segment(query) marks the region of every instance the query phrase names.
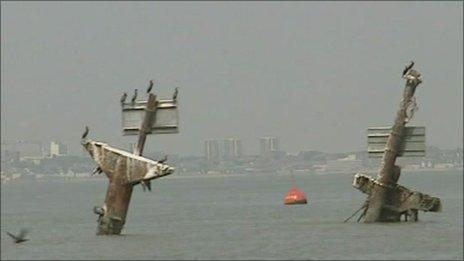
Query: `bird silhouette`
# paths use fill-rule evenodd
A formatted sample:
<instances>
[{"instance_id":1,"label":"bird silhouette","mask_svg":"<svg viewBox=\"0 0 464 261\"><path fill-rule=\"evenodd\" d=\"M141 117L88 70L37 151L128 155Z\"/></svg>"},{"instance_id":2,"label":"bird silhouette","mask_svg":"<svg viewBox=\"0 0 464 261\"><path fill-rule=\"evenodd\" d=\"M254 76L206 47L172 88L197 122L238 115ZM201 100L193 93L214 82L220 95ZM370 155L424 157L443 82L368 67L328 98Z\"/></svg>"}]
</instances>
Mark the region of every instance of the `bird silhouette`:
<instances>
[{"instance_id":1,"label":"bird silhouette","mask_svg":"<svg viewBox=\"0 0 464 261\"><path fill-rule=\"evenodd\" d=\"M141 184L144 192L145 191L148 189L148 191L151 191L151 184L150 180L143 180L142 179Z\"/></svg>"},{"instance_id":2,"label":"bird silhouette","mask_svg":"<svg viewBox=\"0 0 464 261\"><path fill-rule=\"evenodd\" d=\"M94 206L93 211L94 213L98 215L98 217L97 221L99 222L102 218L104 215L105 211L102 207Z\"/></svg>"},{"instance_id":3,"label":"bird silhouette","mask_svg":"<svg viewBox=\"0 0 464 261\"><path fill-rule=\"evenodd\" d=\"M120 101L122 105L125 101L127 97L127 93L125 92L124 91L123 96L122 94Z\"/></svg>"},{"instance_id":4,"label":"bird silhouette","mask_svg":"<svg viewBox=\"0 0 464 261\"><path fill-rule=\"evenodd\" d=\"M149 86L147 90L147 94L148 92L149 94L152 89L153 85L154 85L153 80L150 80L149 82Z\"/></svg>"},{"instance_id":5,"label":"bird silhouette","mask_svg":"<svg viewBox=\"0 0 464 261\"><path fill-rule=\"evenodd\" d=\"M102 215L104 214L104 210L103 208L98 206L94 206L93 209L93 211L95 214Z\"/></svg>"},{"instance_id":6,"label":"bird silhouette","mask_svg":"<svg viewBox=\"0 0 464 261\"><path fill-rule=\"evenodd\" d=\"M133 95L131 100L132 104L134 104L136 100L137 96L137 89L135 89L134 95Z\"/></svg>"},{"instance_id":7,"label":"bird silhouette","mask_svg":"<svg viewBox=\"0 0 464 261\"><path fill-rule=\"evenodd\" d=\"M178 87L176 87L173 95L173 100L176 101L177 100L178 92Z\"/></svg>"},{"instance_id":8,"label":"bird silhouette","mask_svg":"<svg viewBox=\"0 0 464 261\"><path fill-rule=\"evenodd\" d=\"M85 126L85 130L83 134L81 139L85 139L87 136L89 132L89 130L88 126Z\"/></svg>"},{"instance_id":9,"label":"bird silhouette","mask_svg":"<svg viewBox=\"0 0 464 261\"><path fill-rule=\"evenodd\" d=\"M412 60L409 65L407 65L403 71L402 76L404 77L409 70L414 66L414 62Z\"/></svg>"},{"instance_id":10,"label":"bird silhouette","mask_svg":"<svg viewBox=\"0 0 464 261\"><path fill-rule=\"evenodd\" d=\"M25 237L28 231L25 229L21 229L19 234L18 235L14 235L7 231L6 234L7 234L13 239L15 243L21 243L26 241L30 239L26 239Z\"/></svg>"}]
</instances>

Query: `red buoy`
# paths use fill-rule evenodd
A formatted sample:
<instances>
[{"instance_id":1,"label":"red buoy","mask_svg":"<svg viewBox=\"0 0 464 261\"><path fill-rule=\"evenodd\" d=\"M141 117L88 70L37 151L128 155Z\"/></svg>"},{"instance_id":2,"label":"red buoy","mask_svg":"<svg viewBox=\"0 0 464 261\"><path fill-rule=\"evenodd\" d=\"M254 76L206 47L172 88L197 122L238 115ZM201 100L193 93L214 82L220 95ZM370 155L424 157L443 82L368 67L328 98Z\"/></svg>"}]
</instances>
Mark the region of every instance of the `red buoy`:
<instances>
[{"instance_id":1,"label":"red buoy","mask_svg":"<svg viewBox=\"0 0 464 261\"><path fill-rule=\"evenodd\" d=\"M303 191L302 191L295 187L293 187L287 194L285 197L284 202L284 204L288 205L295 204L307 204L307 201L306 196Z\"/></svg>"},{"instance_id":2,"label":"red buoy","mask_svg":"<svg viewBox=\"0 0 464 261\"><path fill-rule=\"evenodd\" d=\"M297 188L294 183L293 174L292 177L292 187L287 194L284 199L284 204L288 205L297 204L307 204L307 201L305 193Z\"/></svg>"}]
</instances>

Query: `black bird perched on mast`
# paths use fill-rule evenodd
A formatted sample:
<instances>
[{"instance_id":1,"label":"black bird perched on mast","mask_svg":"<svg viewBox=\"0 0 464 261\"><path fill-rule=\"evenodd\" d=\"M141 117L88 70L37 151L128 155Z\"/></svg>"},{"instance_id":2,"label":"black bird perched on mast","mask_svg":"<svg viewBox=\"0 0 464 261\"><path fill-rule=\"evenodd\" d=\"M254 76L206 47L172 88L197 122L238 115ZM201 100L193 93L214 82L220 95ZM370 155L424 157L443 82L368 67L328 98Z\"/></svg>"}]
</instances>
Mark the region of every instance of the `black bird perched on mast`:
<instances>
[{"instance_id":1,"label":"black bird perched on mast","mask_svg":"<svg viewBox=\"0 0 464 261\"><path fill-rule=\"evenodd\" d=\"M127 97L127 93L125 92L124 91L123 96L122 94L120 101L122 105L125 101Z\"/></svg>"},{"instance_id":2,"label":"black bird perched on mast","mask_svg":"<svg viewBox=\"0 0 464 261\"><path fill-rule=\"evenodd\" d=\"M407 65L403 71L402 76L404 77L410 69L414 66L414 62L412 60L409 65Z\"/></svg>"},{"instance_id":3,"label":"black bird perched on mast","mask_svg":"<svg viewBox=\"0 0 464 261\"><path fill-rule=\"evenodd\" d=\"M137 96L137 89L135 89L134 95L133 95L131 100L132 104L134 104L136 100Z\"/></svg>"},{"instance_id":4,"label":"black bird perched on mast","mask_svg":"<svg viewBox=\"0 0 464 261\"><path fill-rule=\"evenodd\" d=\"M81 139L85 139L87 136L89 132L89 130L88 126L85 126L85 130L83 134Z\"/></svg>"},{"instance_id":5,"label":"black bird perched on mast","mask_svg":"<svg viewBox=\"0 0 464 261\"><path fill-rule=\"evenodd\" d=\"M153 85L154 85L153 80L150 80L149 82L149 86L147 90L147 94L148 92L149 94L152 89Z\"/></svg>"},{"instance_id":6,"label":"black bird perched on mast","mask_svg":"<svg viewBox=\"0 0 464 261\"><path fill-rule=\"evenodd\" d=\"M178 92L178 87L176 87L173 95L173 100L176 101L177 100Z\"/></svg>"},{"instance_id":7,"label":"black bird perched on mast","mask_svg":"<svg viewBox=\"0 0 464 261\"><path fill-rule=\"evenodd\" d=\"M21 229L20 233L17 235L16 236L8 232L6 232L14 241L16 243L21 243L26 241L30 239L26 239L25 237L27 233L27 230L25 229Z\"/></svg>"}]
</instances>

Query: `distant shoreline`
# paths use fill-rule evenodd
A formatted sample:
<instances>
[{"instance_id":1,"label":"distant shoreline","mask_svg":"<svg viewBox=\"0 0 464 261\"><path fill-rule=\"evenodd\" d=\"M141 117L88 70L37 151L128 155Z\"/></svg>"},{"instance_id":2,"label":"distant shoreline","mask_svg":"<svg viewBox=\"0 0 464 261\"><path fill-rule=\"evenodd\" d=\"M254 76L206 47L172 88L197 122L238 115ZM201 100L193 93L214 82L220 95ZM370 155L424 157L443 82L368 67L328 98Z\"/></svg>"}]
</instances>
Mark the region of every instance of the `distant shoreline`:
<instances>
[{"instance_id":1,"label":"distant shoreline","mask_svg":"<svg viewBox=\"0 0 464 261\"><path fill-rule=\"evenodd\" d=\"M287 172L267 172L245 173L222 173L200 174L196 173L186 174L173 174L162 178L164 179L178 179L201 178L217 178L240 177L265 176L287 176L291 175L304 176L308 175L312 176L317 175L317 176L334 175L352 175L359 173L373 174L378 172L378 170L370 170L350 171L328 172L316 172L318 171L304 172L294 171L293 173ZM4 180L2 180L2 185L8 183L16 181L32 180L37 182L60 181L66 180L67 181L96 181L109 180L104 176L89 176L81 175L84 173L77 173L76 177L72 176L48 175L41 174L39 178L29 179L31 178L19 178ZM464 168L455 168L451 169L402 169L402 174L422 172L462 172Z\"/></svg>"},{"instance_id":2,"label":"distant shoreline","mask_svg":"<svg viewBox=\"0 0 464 261\"><path fill-rule=\"evenodd\" d=\"M279 173L265 172L259 172L255 173L235 173L231 174L225 173L203 174L195 174L179 175L173 174L162 178L165 179L177 179L200 178L215 178L238 177L266 176L288 176L292 175L291 173L287 173L283 172ZM294 172L293 171L293 175L302 176L313 176L336 175L353 175L360 172L375 173L378 171L376 170L371 170L369 171L364 171L342 172ZM404 175L406 173L423 172L446 172L463 171L463 168L459 168L457 169L427 169L413 170L409 169L401 171Z\"/></svg>"}]
</instances>

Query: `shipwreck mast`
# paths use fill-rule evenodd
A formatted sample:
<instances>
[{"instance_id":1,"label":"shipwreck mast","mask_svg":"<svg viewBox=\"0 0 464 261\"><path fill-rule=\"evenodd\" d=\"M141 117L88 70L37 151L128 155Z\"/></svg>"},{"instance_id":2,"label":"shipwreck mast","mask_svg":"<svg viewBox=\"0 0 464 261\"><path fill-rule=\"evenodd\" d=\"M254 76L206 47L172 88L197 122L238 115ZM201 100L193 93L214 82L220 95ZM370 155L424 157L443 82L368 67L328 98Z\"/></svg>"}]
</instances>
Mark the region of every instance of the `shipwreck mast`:
<instances>
[{"instance_id":1,"label":"shipwreck mast","mask_svg":"<svg viewBox=\"0 0 464 261\"><path fill-rule=\"evenodd\" d=\"M121 100L123 123L123 135L138 135L138 142L133 153L117 149L108 145L108 144L87 139L83 137L81 143L98 165L95 172L104 172L109 179L109 183L105 201L102 207L94 207L94 212L99 215L97 230L97 235L105 235L120 234L125 222L134 185L141 183L145 192L145 188L151 191L150 180L174 173L174 168L167 165L162 161L154 161L141 156L145 145L146 137L148 134L171 133L178 133L177 91L174 99L170 100L164 100L158 101L155 94L149 93L147 101L136 101L136 94L131 102L125 102L126 94Z\"/></svg>"},{"instance_id":2,"label":"shipwreck mast","mask_svg":"<svg viewBox=\"0 0 464 261\"><path fill-rule=\"evenodd\" d=\"M395 164L396 159L399 155L404 138L405 132L405 125L410 119L407 115L408 107L415 106L415 101L414 94L417 87L422 81L421 74L412 68L402 77L406 78L406 82L405 89L403 93L403 97L391 132L388 138L384 154L381 163L380 171L375 183L379 185L374 187L373 191L369 199L369 203L364 221L366 222L385 221L393 220L394 221L401 219L400 218L398 213L389 211L388 209L383 207L392 198L391 191L387 189L387 186L395 186L400 176L400 167Z\"/></svg>"},{"instance_id":3,"label":"shipwreck mast","mask_svg":"<svg viewBox=\"0 0 464 261\"><path fill-rule=\"evenodd\" d=\"M397 184L401 172L401 168L394 164L398 156L425 156L425 127L407 127L405 126L412 118L417 106L415 100L414 94L418 85L423 81L420 73L412 68L415 63L411 62L412 63L403 70L403 77L406 81L403 97L394 124L391 128L371 128L368 134L368 147L369 155L379 156L383 152L379 174L375 180L363 174L356 174L352 185L368 195L368 197L362 208L364 208L364 212L360 218L364 218L364 223L377 222L399 222L403 214L406 219L411 216L413 221L418 221L418 210L437 212L441 210L441 203L439 198L433 197L414 191L408 189Z\"/></svg>"}]
</instances>

